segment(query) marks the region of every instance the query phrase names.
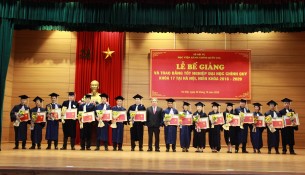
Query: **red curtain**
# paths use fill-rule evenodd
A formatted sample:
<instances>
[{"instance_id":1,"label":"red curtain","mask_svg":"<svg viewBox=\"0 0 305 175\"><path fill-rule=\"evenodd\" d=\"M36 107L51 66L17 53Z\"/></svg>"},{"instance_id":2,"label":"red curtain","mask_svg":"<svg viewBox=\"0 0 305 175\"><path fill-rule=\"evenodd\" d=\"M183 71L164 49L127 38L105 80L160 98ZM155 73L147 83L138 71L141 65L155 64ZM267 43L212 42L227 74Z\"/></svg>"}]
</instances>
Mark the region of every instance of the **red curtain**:
<instances>
[{"instance_id":1,"label":"red curtain","mask_svg":"<svg viewBox=\"0 0 305 175\"><path fill-rule=\"evenodd\" d=\"M96 80L100 83L99 88L99 93L107 93L109 96L109 102L112 107L115 101L114 98L122 93L122 71L125 43L125 37L124 33L120 32L78 32L77 35L76 63L75 86L76 100L80 100L84 95L91 92L90 88L90 84L92 80ZM108 47L111 51L115 51L110 58L105 59L105 54L102 52L107 51ZM79 127L77 127L77 133L76 142L79 143ZM109 133L109 138L111 138L111 127ZM109 144L111 144L111 139L109 139Z\"/></svg>"}]
</instances>

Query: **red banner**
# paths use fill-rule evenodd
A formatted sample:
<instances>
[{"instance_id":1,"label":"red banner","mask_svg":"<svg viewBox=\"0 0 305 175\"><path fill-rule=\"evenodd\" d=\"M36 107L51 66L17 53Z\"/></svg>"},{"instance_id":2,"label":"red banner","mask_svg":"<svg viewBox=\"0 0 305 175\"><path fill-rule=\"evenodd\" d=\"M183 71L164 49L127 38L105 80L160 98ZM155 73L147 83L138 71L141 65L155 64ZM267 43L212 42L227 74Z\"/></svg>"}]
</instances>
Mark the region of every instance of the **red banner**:
<instances>
[{"instance_id":1,"label":"red banner","mask_svg":"<svg viewBox=\"0 0 305 175\"><path fill-rule=\"evenodd\" d=\"M150 96L162 99L168 98L185 99L220 99L225 100L251 99L251 64L251 50L151 50L150 57L151 55Z\"/></svg>"}]
</instances>

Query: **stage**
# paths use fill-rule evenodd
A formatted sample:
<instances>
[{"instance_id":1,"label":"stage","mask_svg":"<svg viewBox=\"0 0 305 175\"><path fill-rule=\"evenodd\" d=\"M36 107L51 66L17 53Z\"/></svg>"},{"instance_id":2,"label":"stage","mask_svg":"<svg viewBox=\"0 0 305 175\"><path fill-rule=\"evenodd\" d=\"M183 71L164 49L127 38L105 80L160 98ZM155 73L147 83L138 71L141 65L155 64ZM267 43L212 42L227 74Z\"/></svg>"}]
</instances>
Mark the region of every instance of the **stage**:
<instances>
[{"instance_id":1,"label":"stage","mask_svg":"<svg viewBox=\"0 0 305 175\"><path fill-rule=\"evenodd\" d=\"M45 150L46 145L42 145L42 150L21 150L12 150L13 144L3 144L0 158L0 174L49 174L62 174L69 175L75 174L79 175L84 174L114 174L118 175L129 174L305 174L305 149L296 149L297 155L285 155L267 154L267 149L263 149L261 154L248 153L250 154L234 153L230 154L226 153L226 149L222 149L220 153L211 153L210 149L206 149L203 153L195 153L193 148L188 152L182 152L179 148L176 153L172 152L166 153L164 147L161 147L161 152L146 152L146 147L144 152L137 151L131 152L129 146L125 146L123 152L105 151L103 149L100 151L80 151L78 145L76 150Z\"/></svg>"}]
</instances>

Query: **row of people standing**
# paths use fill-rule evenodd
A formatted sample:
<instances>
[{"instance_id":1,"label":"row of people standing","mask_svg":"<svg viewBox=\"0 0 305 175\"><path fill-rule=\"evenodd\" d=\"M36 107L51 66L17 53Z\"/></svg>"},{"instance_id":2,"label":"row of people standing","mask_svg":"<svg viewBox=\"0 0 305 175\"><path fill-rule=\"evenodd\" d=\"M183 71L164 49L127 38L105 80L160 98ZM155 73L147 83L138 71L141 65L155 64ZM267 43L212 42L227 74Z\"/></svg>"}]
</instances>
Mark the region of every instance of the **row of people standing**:
<instances>
[{"instance_id":1,"label":"row of people standing","mask_svg":"<svg viewBox=\"0 0 305 175\"><path fill-rule=\"evenodd\" d=\"M117 150L122 151L124 125L129 124L130 115L130 111L146 111L147 117L147 122L134 122L133 126L130 130L131 142L131 150L134 151L136 146L136 141L139 141L139 150L143 152L143 139L144 125L148 126L148 151L152 151L152 145L153 135L155 135L155 151L160 151L159 140L160 127L164 126L163 118L165 114L178 114L178 110L173 107L174 99L167 99L167 108L164 110L157 105L158 99L152 99L152 106L146 109L141 102L142 96L137 94L133 97L136 103L130 106L127 113L128 117L128 121L121 123L117 123L117 128L112 129L112 134L113 150ZM191 126L180 126L180 143L183 152L188 152L191 141L191 132L193 132L193 147L195 147L197 152L202 152L206 144L206 133L208 130L209 136L209 144L213 152L217 152L221 150L220 143L220 133L222 129L221 125L217 125L207 130L203 129L197 130L194 124ZM225 140L228 146L228 153L232 152L232 145L235 145L235 152L239 152L239 145L242 144L242 153L248 153L246 147L249 129L251 134L251 139L254 151L259 153L262 146L262 133L264 128L258 128L256 133L252 132L253 125L249 124L244 124L243 130L239 127L230 127L229 131L224 131ZM122 105L124 98L121 96L116 97L116 106L111 108L107 101L109 95L105 94L101 94L102 101L99 105L92 104L90 95L86 95L85 102L80 105L74 101L74 92L69 92L69 100L64 101L62 105L56 103L58 95L55 93L50 94L52 103L47 105L54 109L64 107L68 109L76 108L80 111L88 112L98 110L103 110L124 111L126 110ZM60 120L53 120L48 113L47 121L46 138L48 141L48 145L47 149L51 149L51 144L54 140L54 147L58 150L58 127ZM76 120L65 120L63 123L64 141L62 150L67 149L67 143L69 136L71 139L71 149L75 150L76 124ZM166 148L167 153L170 149L170 146L175 153L176 149L177 126L168 125L164 128ZM287 153L286 145L289 145L291 154L295 154L293 147L294 143L294 131L298 127L282 128L282 133L283 153ZM91 150L91 139L92 123L84 123L80 133L81 141L81 150ZM108 133L110 122L103 121L105 127L97 127L97 137L96 150L100 150L100 141L104 142L105 150L108 150ZM44 123L35 123L31 133L32 145L30 149L41 148L42 130ZM26 123L21 122L19 126L15 128L15 150L19 145L19 140L22 140L22 148L25 149L26 133L27 128ZM275 111L276 102L272 101L268 103L271 109L266 114L276 117L284 115L289 111L291 112L290 106L291 100L286 98L282 100L286 107L278 113ZM212 103L213 110L207 115L204 112L204 104L201 102L195 103L196 111L193 115L198 115L201 117L207 117L211 115L219 113L219 104L215 102ZM223 113L226 118L226 113L237 114L241 112L247 113L251 112L246 107L246 100L240 100L240 107L233 110L233 103L227 103L227 110ZM271 147L275 147L278 154L279 132L271 133L268 129L268 152L271 153ZM11 110L11 120L14 121L18 120L18 111L21 109L30 109L25 105L27 96L20 96L22 102ZM36 107L30 110L31 112L42 112L47 110L42 107L42 100L39 96L34 99ZM186 114L192 114L189 110L190 103L184 101L183 106L183 112ZM254 103L255 110L254 115L261 116L260 108L261 104ZM99 121L98 116L95 120Z\"/></svg>"}]
</instances>

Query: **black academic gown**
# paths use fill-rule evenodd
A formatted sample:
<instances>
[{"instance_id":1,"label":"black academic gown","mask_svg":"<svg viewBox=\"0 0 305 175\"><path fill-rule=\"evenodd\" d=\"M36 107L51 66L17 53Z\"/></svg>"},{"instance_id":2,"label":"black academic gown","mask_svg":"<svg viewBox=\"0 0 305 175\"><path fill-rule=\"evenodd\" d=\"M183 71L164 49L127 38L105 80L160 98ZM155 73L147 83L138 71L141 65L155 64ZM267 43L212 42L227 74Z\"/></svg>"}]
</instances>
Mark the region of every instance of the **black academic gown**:
<instances>
[{"instance_id":1,"label":"black academic gown","mask_svg":"<svg viewBox=\"0 0 305 175\"><path fill-rule=\"evenodd\" d=\"M115 145L115 143L120 144L124 143L123 142L124 132L124 124L127 124L127 122L117 122L116 125L117 123L117 128L112 128L112 141ZM112 109L114 111L125 111L127 110L123 107L113 106Z\"/></svg>"},{"instance_id":2,"label":"black academic gown","mask_svg":"<svg viewBox=\"0 0 305 175\"><path fill-rule=\"evenodd\" d=\"M27 126L28 122L20 122L19 126L18 127L14 126L15 134L15 140L16 142L21 141L26 141L27 139ZM21 109L23 105L19 104L20 105L15 105L12 110L11 109L10 116L11 122L15 122L16 121L16 117L15 113L18 113L20 109ZM27 110L31 109L28 106L24 105L24 109Z\"/></svg>"},{"instance_id":3,"label":"black academic gown","mask_svg":"<svg viewBox=\"0 0 305 175\"><path fill-rule=\"evenodd\" d=\"M190 146L191 136L192 126L182 126L180 130L180 144L181 148L189 148ZM183 110L183 111L185 115L189 114L193 114L189 111Z\"/></svg>"},{"instance_id":4,"label":"black academic gown","mask_svg":"<svg viewBox=\"0 0 305 175\"><path fill-rule=\"evenodd\" d=\"M130 128L130 132L131 140L134 141L141 141L141 142L143 141L143 137L144 127L145 122L134 122L133 125L134 126ZM135 111L137 105L135 104L134 104L130 106L127 112L128 122L130 119L130 111ZM146 109L144 105L143 104L139 104L141 105L138 105L138 111L146 111Z\"/></svg>"},{"instance_id":5,"label":"black academic gown","mask_svg":"<svg viewBox=\"0 0 305 175\"><path fill-rule=\"evenodd\" d=\"M40 145L42 140L42 129L44 128L45 124L44 122L40 123L35 123L34 126L33 130L31 132L31 136L32 144L36 144ZM32 114L33 112L37 112L38 110L38 108L37 107L30 109L31 117L32 119ZM40 108L40 112L44 112L47 110L44 108Z\"/></svg>"},{"instance_id":6,"label":"black academic gown","mask_svg":"<svg viewBox=\"0 0 305 175\"><path fill-rule=\"evenodd\" d=\"M261 149L263 146L263 142L262 135L264 128L265 127L256 127L256 132L251 132L251 140L253 148L254 149ZM263 116L263 114L259 112L255 112L253 113L254 117L257 116Z\"/></svg>"},{"instance_id":7,"label":"black academic gown","mask_svg":"<svg viewBox=\"0 0 305 175\"><path fill-rule=\"evenodd\" d=\"M283 148L285 148L287 145L292 146L295 144L294 134L294 130L298 130L298 126L288 126L284 128L282 128L281 132L282 140L282 144ZM290 112L295 112L292 109L287 109L285 108L279 111L279 112L281 115L282 116L286 115L287 111L288 110ZM288 151L284 149L284 150L282 151Z\"/></svg>"},{"instance_id":8,"label":"black academic gown","mask_svg":"<svg viewBox=\"0 0 305 175\"><path fill-rule=\"evenodd\" d=\"M58 134L59 124L59 120L54 120L50 119L47 117L46 116L47 125L46 130L46 134L45 139L48 140L52 140L57 141L58 139ZM54 108L55 110L56 104L57 106L57 108L61 108L61 105L57 104L51 103L53 104L49 104L46 106L51 106L53 110Z\"/></svg>"},{"instance_id":9,"label":"black academic gown","mask_svg":"<svg viewBox=\"0 0 305 175\"><path fill-rule=\"evenodd\" d=\"M240 129L239 132L240 130L239 135L239 143L241 143L246 144L247 142L248 135L248 131L250 128L250 133L251 133L253 128L252 124L243 124L243 128L245 129ZM238 107L240 108L236 108L235 110L235 114L238 115L242 112L244 113L247 112L245 113L250 113L250 110L246 108Z\"/></svg>"},{"instance_id":10,"label":"black academic gown","mask_svg":"<svg viewBox=\"0 0 305 175\"><path fill-rule=\"evenodd\" d=\"M109 128L111 121L103 121L104 125L103 127L97 127L97 141L101 141L106 142L107 145L108 143L108 138ZM103 103L99 104L96 108L96 110L104 110L104 106L106 105L105 109L107 110L111 110L111 108L109 104L104 104Z\"/></svg>"},{"instance_id":11,"label":"black academic gown","mask_svg":"<svg viewBox=\"0 0 305 175\"><path fill-rule=\"evenodd\" d=\"M195 123L194 123L192 128L194 132L193 137L193 147L195 148L200 147L198 148L202 148L204 149L206 145L206 133L207 129L202 129L198 132L195 128ZM197 114L201 117L200 118L208 117L205 112L200 111L202 112L195 111L197 112L193 113L193 116L196 116Z\"/></svg>"},{"instance_id":12,"label":"black academic gown","mask_svg":"<svg viewBox=\"0 0 305 175\"><path fill-rule=\"evenodd\" d=\"M73 139L77 138L76 137L76 120L71 119L67 119L62 125L64 136L66 138L71 137ZM78 103L75 101L71 101L71 105L71 109L79 108L78 107ZM63 102L62 107L66 107L68 109L69 107L69 103L70 101L68 100L67 100Z\"/></svg>"},{"instance_id":13,"label":"black academic gown","mask_svg":"<svg viewBox=\"0 0 305 175\"><path fill-rule=\"evenodd\" d=\"M224 130L224 138L227 145L232 144L230 145L235 145L237 141L237 139L234 135L234 128L236 127L231 126L230 125L229 130ZM234 114L234 110L229 111L227 110L224 112L223 113L224 121L226 121L226 117L228 113L230 114Z\"/></svg>"},{"instance_id":14,"label":"black academic gown","mask_svg":"<svg viewBox=\"0 0 305 175\"><path fill-rule=\"evenodd\" d=\"M222 125L214 125L214 128L210 128L209 131L209 144L211 149L217 149L215 150L220 151L221 147L221 140L220 133L222 129ZM219 112L210 111L208 115L218 114ZM210 121L210 126L212 126L211 123Z\"/></svg>"},{"instance_id":15,"label":"black academic gown","mask_svg":"<svg viewBox=\"0 0 305 175\"><path fill-rule=\"evenodd\" d=\"M173 125L167 125L169 126L165 126L164 130L165 142L167 144L171 144L176 145L177 131L177 126ZM172 109L174 114L178 114L178 111L175 109L174 108L166 108L164 111L163 115L163 119L165 114L169 114L171 110Z\"/></svg>"},{"instance_id":16,"label":"black academic gown","mask_svg":"<svg viewBox=\"0 0 305 175\"><path fill-rule=\"evenodd\" d=\"M278 149L279 145L279 139L280 141L279 133L279 129L275 129L277 130L273 133L271 132L269 128L267 128L267 137L268 147L270 150L273 146L276 149ZM265 113L265 116L271 115L273 119L274 117L275 119L274 115L274 112L276 112L277 116L280 117L281 117L281 114L275 111L273 111L269 110L269 111Z\"/></svg>"},{"instance_id":17,"label":"black academic gown","mask_svg":"<svg viewBox=\"0 0 305 175\"><path fill-rule=\"evenodd\" d=\"M81 129L80 130L81 143L81 147L84 148L86 143L86 148L90 148L91 144L91 138L92 128L93 122L89 123L83 123L83 128ZM83 104L79 106L79 111L83 111L84 107L85 105L86 107L86 112L90 112L95 111L95 107L91 102L89 105Z\"/></svg>"}]
</instances>

